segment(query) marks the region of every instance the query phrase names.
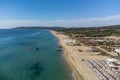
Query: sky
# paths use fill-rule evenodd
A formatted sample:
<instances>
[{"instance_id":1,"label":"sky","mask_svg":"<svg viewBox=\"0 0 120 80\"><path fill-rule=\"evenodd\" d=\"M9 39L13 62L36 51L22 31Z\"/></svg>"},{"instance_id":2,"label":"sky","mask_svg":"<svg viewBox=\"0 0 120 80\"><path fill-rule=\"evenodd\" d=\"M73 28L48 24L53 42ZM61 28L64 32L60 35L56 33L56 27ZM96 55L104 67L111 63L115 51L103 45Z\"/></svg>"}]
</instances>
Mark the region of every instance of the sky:
<instances>
[{"instance_id":1,"label":"sky","mask_svg":"<svg viewBox=\"0 0 120 80\"><path fill-rule=\"evenodd\" d=\"M120 0L0 0L0 28L9 28L21 26L43 26L47 27L48 26L54 26L71 27L94 27L108 25L115 25L120 24Z\"/></svg>"}]
</instances>

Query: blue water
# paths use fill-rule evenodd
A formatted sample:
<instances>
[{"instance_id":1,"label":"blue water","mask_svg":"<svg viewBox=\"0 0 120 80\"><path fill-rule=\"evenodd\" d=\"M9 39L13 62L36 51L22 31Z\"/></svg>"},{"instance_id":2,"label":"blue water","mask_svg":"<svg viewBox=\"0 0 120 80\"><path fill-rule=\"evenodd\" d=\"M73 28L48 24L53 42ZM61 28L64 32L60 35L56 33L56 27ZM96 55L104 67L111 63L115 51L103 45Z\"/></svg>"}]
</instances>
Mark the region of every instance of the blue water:
<instances>
[{"instance_id":1,"label":"blue water","mask_svg":"<svg viewBox=\"0 0 120 80\"><path fill-rule=\"evenodd\" d=\"M53 35L52 35L50 31L44 30L0 30L0 80L72 80L71 76L71 72L63 56L62 52L58 52L57 53L56 48L58 48L58 42L57 38ZM36 46L38 49L39 50L34 49Z\"/></svg>"}]
</instances>

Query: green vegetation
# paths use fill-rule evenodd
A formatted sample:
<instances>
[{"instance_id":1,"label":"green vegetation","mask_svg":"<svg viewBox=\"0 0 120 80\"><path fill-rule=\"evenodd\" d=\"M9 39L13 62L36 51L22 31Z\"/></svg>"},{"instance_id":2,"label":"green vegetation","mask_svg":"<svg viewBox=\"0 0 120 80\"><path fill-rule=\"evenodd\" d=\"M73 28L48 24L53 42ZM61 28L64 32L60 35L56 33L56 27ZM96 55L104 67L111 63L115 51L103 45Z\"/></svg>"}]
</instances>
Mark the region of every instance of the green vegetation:
<instances>
[{"instance_id":1,"label":"green vegetation","mask_svg":"<svg viewBox=\"0 0 120 80\"><path fill-rule=\"evenodd\" d=\"M118 26L114 28L112 27L106 27L92 28L72 28L61 30L61 31L65 33L63 34L66 34L70 36L74 36L73 35L76 37L98 37L111 36L115 35L116 36L120 36L120 25L118 28Z\"/></svg>"},{"instance_id":2,"label":"green vegetation","mask_svg":"<svg viewBox=\"0 0 120 80\"><path fill-rule=\"evenodd\" d=\"M97 55L107 56L111 57L111 55L106 53L107 52L99 52L101 53Z\"/></svg>"}]
</instances>

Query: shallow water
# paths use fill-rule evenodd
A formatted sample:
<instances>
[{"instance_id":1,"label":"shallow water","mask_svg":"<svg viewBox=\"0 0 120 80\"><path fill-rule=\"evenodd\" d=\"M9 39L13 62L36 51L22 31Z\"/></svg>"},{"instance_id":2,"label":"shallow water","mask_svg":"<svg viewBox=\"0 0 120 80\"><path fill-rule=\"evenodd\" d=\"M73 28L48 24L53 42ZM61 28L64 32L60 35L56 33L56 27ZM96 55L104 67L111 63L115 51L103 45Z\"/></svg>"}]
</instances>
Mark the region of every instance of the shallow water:
<instances>
[{"instance_id":1,"label":"shallow water","mask_svg":"<svg viewBox=\"0 0 120 80\"><path fill-rule=\"evenodd\" d=\"M58 52L57 53L56 48L58 48L58 42L57 38L53 35L52 35L50 31L44 30L0 30L0 80L72 80L71 77L71 72L62 55L62 52ZM37 48L37 49L35 48L36 46Z\"/></svg>"}]
</instances>

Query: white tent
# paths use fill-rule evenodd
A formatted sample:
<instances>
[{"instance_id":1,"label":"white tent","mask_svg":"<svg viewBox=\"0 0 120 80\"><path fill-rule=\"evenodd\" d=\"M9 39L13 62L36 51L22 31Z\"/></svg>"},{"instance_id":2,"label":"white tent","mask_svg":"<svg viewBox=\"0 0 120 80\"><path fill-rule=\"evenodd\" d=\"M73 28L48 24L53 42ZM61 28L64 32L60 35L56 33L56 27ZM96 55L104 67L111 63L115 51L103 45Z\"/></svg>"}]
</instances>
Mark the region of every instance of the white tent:
<instances>
[{"instance_id":1,"label":"white tent","mask_svg":"<svg viewBox=\"0 0 120 80\"><path fill-rule=\"evenodd\" d=\"M108 66L113 68L118 67L112 64L108 64Z\"/></svg>"},{"instance_id":2,"label":"white tent","mask_svg":"<svg viewBox=\"0 0 120 80\"><path fill-rule=\"evenodd\" d=\"M113 58L108 58L107 61L110 62L118 62L120 60Z\"/></svg>"},{"instance_id":3,"label":"white tent","mask_svg":"<svg viewBox=\"0 0 120 80\"><path fill-rule=\"evenodd\" d=\"M116 49L115 48L115 52L119 54L120 54L120 48Z\"/></svg>"}]
</instances>

